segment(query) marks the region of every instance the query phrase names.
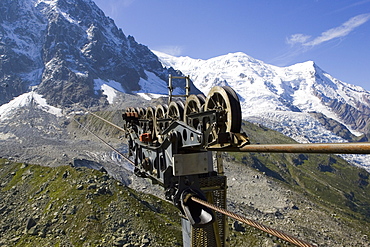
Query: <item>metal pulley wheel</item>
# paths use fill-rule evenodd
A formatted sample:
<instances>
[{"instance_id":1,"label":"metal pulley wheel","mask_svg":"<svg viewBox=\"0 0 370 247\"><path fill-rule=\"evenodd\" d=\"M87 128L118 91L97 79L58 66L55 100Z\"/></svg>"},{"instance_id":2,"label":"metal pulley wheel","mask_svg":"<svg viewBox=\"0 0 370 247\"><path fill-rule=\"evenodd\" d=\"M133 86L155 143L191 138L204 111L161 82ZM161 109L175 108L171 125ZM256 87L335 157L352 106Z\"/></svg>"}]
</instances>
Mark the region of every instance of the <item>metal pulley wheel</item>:
<instances>
[{"instance_id":1,"label":"metal pulley wheel","mask_svg":"<svg viewBox=\"0 0 370 247\"><path fill-rule=\"evenodd\" d=\"M146 116L146 110L145 109L140 107L141 108L137 108L138 115L140 119L144 119Z\"/></svg>"},{"instance_id":2,"label":"metal pulley wheel","mask_svg":"<svg viewBox=\"0 0 370 247\"><path fill-rule=\"evenodd\" d=\"M166 119L167 115L167 111L168 107L167 105L157 105L156 110L155 108L154 123L154 128L157 136L161 134L161 132L168 126L165 126L165 122L164 121L160 121Z\"/></svg>"},{"instance_id":3,"label":"metal pulley wheel","mask_svg":"<svg viewBox=\"0 0 370 247\"><path fill-rule=\"evenodd\" d=\"M201 112L203 104L204 106L205 100L205 99L204 95L200 95L190 95L186 100L184 108L184 122L194 128L197 129L199 122L199 120L195 119L194 120L190 118L189 119L189 115Z\"/></svg>"},{"instance_id":4,"label":"metal pulley wheel","mask_svg":"<svg viewBox=\"0 0 370 247\"><path fill-rule=\"evenodd\" d=\"M219 114L219 119L217 119L217 133L224 132L230 132L239 133L241 128L241 109L239 100L237 95L233 89L227 86L219 87L221 86L214 86L211 90L207 96L204 109L206 111L212 110L216 110Z\"/></svg>"},{"instance_id":5,"label":"metal pulley wheel","mask_svg":"<svg viewBox=\"0 0 370 247\"><path fill-rule=\"evenodd\" d=\"M137 110L133 107L128 107L126 110L126 115L129 116L134 117L132 116L137 116Z\"/></svg>"},{"instance_id":6,"label":"metal pulley wheel","mask_svg":"<svg viewBox=\"0 0 370 247\"><path fill-rule=\"evenodd\" d=\"M151 107L147 107L146 112L145 119L148 120L154 120L154 109Z\"/></svg>"},{"instance_id":7,"label":"metal pulley wheel","mask_svg":"<svg viewBox=\"0 0 370 247\"><path fill-rule=\"evenodd\" d=\"M173 101L169 104L167 114L167 118L169 118L173 120L181 120L183 119L184 109L184 104L181 102L177 102Z\"/></svg>"},{"instance_id":8,"label":"metal pulley wheel","mask_svg":"<svg viewBox=\"0 0 370 247\"><path fill-rule=\"evenodd\" d=\"M154 118L155 112L153 108L151 107L147 107L146 112L144 119L147 120L147 126L145 128L145 132L147 132L151 133L153 139L155 137L154 124Z\"/></svg>"}]
</instances>

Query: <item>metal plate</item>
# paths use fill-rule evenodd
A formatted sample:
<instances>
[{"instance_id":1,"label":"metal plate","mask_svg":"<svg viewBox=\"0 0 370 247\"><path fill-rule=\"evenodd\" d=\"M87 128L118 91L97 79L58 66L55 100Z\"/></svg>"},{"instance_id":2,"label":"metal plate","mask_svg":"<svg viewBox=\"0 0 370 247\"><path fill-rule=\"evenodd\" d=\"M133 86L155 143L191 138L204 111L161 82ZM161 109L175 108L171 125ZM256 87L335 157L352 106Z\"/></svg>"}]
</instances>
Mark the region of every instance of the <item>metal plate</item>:
<instances>
[{"instance_id":1,"label":"metal plate","mask_svg":"<svg viewBox=\"0 0 370 247\"><path fill-rule=\"evenodd\" d=\"M201 153L181 154L174 154L172 160L173 158L173 164L174 168L173 170L174 176L182 176L200 174L209 172L209 165L208 167L209 157L208 152L199 152Z\"/></svg>"}]
</instances>

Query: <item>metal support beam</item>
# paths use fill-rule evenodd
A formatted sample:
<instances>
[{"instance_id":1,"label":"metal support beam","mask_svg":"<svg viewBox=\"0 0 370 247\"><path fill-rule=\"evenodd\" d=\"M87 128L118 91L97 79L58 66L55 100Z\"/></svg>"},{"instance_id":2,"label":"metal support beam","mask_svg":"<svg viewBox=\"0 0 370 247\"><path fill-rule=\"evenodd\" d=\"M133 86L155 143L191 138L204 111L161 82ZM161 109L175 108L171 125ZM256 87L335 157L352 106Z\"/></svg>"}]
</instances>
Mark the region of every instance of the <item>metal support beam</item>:
<instances>
[{"instance_id":1,"label":"metal support beam","mask_svg":"<svg viewBox=\"0 0 370 247\"><path fill-rule=\"evenodd\" d=\"M370 154L370 142L358 142L356 143L321 143L299 144L257 144L247 145L243 147L239 148L232 147L219 149L221 148L214 149L210 148L206 150L213 151L219 150L217 151L242 152L251 152L274 153L321 153L344 154Z\"/></svg>"}]
</instances>

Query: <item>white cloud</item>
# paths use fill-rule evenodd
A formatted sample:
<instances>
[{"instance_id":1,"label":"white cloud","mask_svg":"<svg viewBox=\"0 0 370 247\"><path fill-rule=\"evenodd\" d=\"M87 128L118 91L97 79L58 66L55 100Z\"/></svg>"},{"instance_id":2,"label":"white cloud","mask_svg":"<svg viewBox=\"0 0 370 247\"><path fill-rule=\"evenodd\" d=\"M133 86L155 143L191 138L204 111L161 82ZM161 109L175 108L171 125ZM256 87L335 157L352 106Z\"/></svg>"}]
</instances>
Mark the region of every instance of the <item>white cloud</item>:
<instances>
[{"instance_id":1,"label":"white cloud","mask_svg":"<svg viewBox=\"0 0 370 247\"><path fill-rule=\"evenodd\" d=\"M284 66L295 57L310 50L311 49L325 42L335 39L344 37L348 35L356 28L364 24L370 20L370 13L358 15L353 17L339 26L328 30L323 32L317 37L312 37L309 35L299 33L291 35L286 38L286 43L291 46L281 53L282 54L269 61L272 62L277 63L281 66Z\"/></svg>"},{"instance_id":2,"label":"white cloud","mask_svg":"<svg viewBox=\"0 0 370 247\"><path fill-rule=\"evenodd\" d=\"M298 43L302 44L306 42L311 36L302 34L294 34L292 35L286 40L288 44L293 45L297 44Z\"/></svg>"},{"instance_id":3,"label":"white cloud","mask_svg":"<svg viewBox=\"0 0 370 247\"><path fill-rule=\"evenodd\" d=\"M363 14L353 17L341 25L341 26L330 29L322 33L320 36L309 42L304 42L303 45L310 46L315 46L327 41L337 38L344 37L346 36L357 27L365 23L370 20L370 13L366 13L368 14Z\"/></svg>"},{"instance_id":4,"label":"white cloud","mask_svg":"<svg viewBox=\"0 0 370 247\"><path fill-rule=\"evenodd\" d=\"M181 46L170 45L166 46L163 46L155 48L155 50L168 54L174 56L179 56L183 54L184 48Z\"/></svg>"},{"instance_id":5,"label":"white cloud","mask_svg":"<svg viewBox=\"0 0 370 247\"><path fill-rule=\"evenodd\" d=\"M122 0L122 3L124 7L127 7L131 5L135 0Z\"/></svg>"},{"instance_id":6,"label":"white cloud","mask_svg":"<svg viewBox=\"0 0 370 247\"><path fill-rule=\"evenodd\" d=\"M370 0L363 0L361 1L355 2L351 1L353 2L348 4L350 5L344 6L345 7L332 11L335 12L341 12L354 7L358 7L358 6L366 4L370 2Z\"/></svg>"},{"instance_id":7,"label":"white cloud","mask_svg":"<svg viewBox=\"0 0 370 247\"><path fill-rule=\"evenodd\" d=\"M351 32L356 28L360 26L370 20L370 13L365 14L361 14L351 18L339 26L325 31L319 36L311 40L310 41L311 36L303 34L294 34L287 38L286 41L288 44L293 45L299 44L305 46L312 46L310 47L316 46L324 42L332 40L338 38L347 36Z\"/></svg>"}]
</instances>

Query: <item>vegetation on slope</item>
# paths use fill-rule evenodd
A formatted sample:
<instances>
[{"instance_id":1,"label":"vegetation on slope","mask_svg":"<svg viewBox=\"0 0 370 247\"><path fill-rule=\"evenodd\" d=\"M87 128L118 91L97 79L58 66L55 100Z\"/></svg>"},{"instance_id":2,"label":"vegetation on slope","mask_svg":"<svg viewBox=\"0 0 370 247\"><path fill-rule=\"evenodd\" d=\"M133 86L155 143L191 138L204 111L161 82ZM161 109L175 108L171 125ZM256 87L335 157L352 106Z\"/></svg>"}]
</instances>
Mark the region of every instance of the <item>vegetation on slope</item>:
<instances>
[{"instance_id":1,"label":"vegetation on slope","mask_svg":"<svg viewBox=\"0 0 370 247\"><path fill-rule=\"evenodd\" d=\"M89 246L182 246L181 229L177 208L155 197L139 193L114 180L106 174L89 169L64 166L52 168L13 163L0 158L0 233L2 237L0 245L9 246ZM293 206L297 209L278 210L272 213L257 212L255 219L269 224L294 222L290 229L301 228L296 232L303 233L306 239L315 239L315 233L325 241L325 232L337 227L340 235L340 228L354 230L350 235L356 232L369 235L370 204L369 173L362 169L351 166L342 159L334 155L296 154L230 153L238 166L259 172L261 177L268 177L274 186L279 186L287 191L293 191L303 199ZM283 246L287 244L247 226L243 231L231 229L230 238L231 246L269 246L273 243ZM243 128L250 138L252 143L295 143L292 139L262 126L244 122ZM89 129L108 139L118 141L122 133L91 116L80 116L79 121L88 125ZM321 225L323 233L310 225L313 221L312 214L326 215L338 225ZM68 130L78 138L82 137L94 139L72 121ZM119 112L100 112L99 115L122 126ZM242 203L245 212L255 209ZM307 197L311 202L306 210L301 206L307 203ZM334 240L336 246L340 246L340 240ZM355 240L366 243L368 239ZM286 227L277 227L283 230Z\"/></svg>"},{"instance_id":2,"label":"vegetation on slope","mask_svg":"<svg viewBox=\"0 0 370 247\"><path fill-rule=\"evenodd\" d=\"M85 168L75 168L64 166L54 168L13 163L0 159L0 178L1 182L0 209L2 216L0 220L1 226L0 230L2 237L0 245L19 246L67 246L110 246L114 245L119 246L132 246L136 243L140 243L144 246L178 246L182 245L180 222L176 208L170 204L151 196L136 192L121 184L102 172Z\"/></svg>"},{"instance_id":3,"label":"vegetation on slope","mask_svg":"<svg viewBox=\"0 0 370 247\"><path fill-rule=\"evenodd\" d=\"M231 155L238 161L282 182L283 185L288 189L294 190L307 196L319 204L332 209L336 212L337 217L341 217L349 222L355 221L358 229L363 229L363 225L369 227L370 215L370 197L369 172L361 168L349 165L346 161L335 155L323 154L300 154L260 153L232 153ZM243 129L249 136L251 143L261 143L265 144L272 143L294 143L293 140L275 131L247 122L243 122Z\"/></svg>"}]
</instances>

